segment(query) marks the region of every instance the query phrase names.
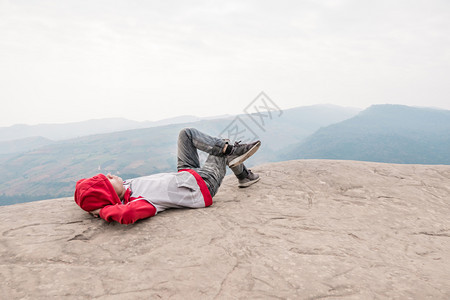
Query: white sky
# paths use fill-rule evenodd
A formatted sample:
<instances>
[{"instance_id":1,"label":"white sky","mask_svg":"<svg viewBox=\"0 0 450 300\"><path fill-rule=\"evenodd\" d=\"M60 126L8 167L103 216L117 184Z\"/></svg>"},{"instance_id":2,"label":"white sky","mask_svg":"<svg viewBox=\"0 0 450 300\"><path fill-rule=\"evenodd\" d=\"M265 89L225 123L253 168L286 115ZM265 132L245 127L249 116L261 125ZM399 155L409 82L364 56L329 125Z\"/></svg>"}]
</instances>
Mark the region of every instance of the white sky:
<instances>
[{"instance_id":1,"label":"white sky","mask_svg":"<svg viewBox=\"0 0 450 300\"><path fill-rule=\"evenodd\" d=\"M450 109L450 1L418 0L390 0L364 1L360 0L262 1L136 1L128 0L108 1L82 0L48 1L0 0L0 90L1 108L0 127L20 123L30 124L80 121L94 118L121 117L137 120L155 120L186 114L205 116L239 113L263 90L282 108L324 103L346 106L366 107L378 103L395 103L418 106L431 106Z\"/></svg>"}]
</instances>

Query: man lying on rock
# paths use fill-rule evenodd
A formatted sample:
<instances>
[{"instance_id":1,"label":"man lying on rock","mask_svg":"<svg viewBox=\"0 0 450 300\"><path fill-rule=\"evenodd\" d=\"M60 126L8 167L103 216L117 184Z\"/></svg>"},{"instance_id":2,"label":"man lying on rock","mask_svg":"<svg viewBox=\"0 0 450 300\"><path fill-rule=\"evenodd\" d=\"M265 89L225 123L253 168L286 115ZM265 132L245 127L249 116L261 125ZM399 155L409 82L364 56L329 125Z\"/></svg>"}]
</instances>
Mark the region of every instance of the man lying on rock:
<instances>
[{"instance_id":1,"label":"man lying on rock","mask_svg":"<svg viewBox=\"0 0 450 300\"><path fill-rule=\"evenodd\" d=\"M260 141L247 144L236 142L232 146L228 140L212 137L193 128L186 128L180 131L178 141L178 154L177 165L178 173L161 173L123 181L120 177L110 174L106 175L100 174L90 178L79 180L76 184L74 200L84 210L109 222L116 221L122 224L128 224L133 223L140 219L151 217L169 208L178 208L182 207L195 208L206 207L212 205L212 198L217 192L226 172L226 165L228 165L238 179L240 187L247 187L257 182L260 177L244 166L243 162L257 151L260 145ZM208 157L203 167L200 166L197 149L209 153Z\"/></svg>"}]
</instances>

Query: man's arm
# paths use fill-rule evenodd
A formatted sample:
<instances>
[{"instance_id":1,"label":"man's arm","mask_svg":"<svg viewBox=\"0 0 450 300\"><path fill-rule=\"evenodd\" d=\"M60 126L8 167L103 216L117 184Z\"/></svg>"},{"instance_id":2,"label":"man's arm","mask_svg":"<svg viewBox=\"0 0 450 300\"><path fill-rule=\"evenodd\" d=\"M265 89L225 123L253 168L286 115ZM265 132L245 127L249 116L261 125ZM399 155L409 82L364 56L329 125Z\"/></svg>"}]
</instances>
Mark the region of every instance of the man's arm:
<instances>
[{"instance_id":1,"label":"man's arm","mask_svg":"<svg viewBox=\"0 0 450 300\"><path fill-rule=\"evenodd\" d=\"M130 224L136 222L137 220L147 218L156 215L156 209L153 205L148 202L144 200L138 200L127 203L126 205L121 204L111 205L103 207L100 211L100 217L109 222L116 221L122 224Z\"/></svg>"}]
</instances>

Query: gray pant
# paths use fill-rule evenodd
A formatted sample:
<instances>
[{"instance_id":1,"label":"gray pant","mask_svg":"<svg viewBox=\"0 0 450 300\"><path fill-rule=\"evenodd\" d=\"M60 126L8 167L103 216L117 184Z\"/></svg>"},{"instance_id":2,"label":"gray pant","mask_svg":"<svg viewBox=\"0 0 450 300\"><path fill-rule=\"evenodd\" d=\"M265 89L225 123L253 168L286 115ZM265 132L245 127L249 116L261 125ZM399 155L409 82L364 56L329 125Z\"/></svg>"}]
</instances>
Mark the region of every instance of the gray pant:
<instances>
[{"instance_id":1,"label":"gray pant","mask_svg":"<svg viewBox=\"0 0 450 300\"><path fill-rule=\"evenodd\" d=\"M216 194L226 173L226 157L222 151L226 143L223 139L212 137L199 131L194 128L185 128L180 131L178 141L178 146L177 169L192 169L198 173L204 180L212 196ZM239 178L247 177L247 168L242 164L230 169ZM203 151L209 154L203 167L200 166L199 156L197 150Z\"/></svg>"}]
</instances>

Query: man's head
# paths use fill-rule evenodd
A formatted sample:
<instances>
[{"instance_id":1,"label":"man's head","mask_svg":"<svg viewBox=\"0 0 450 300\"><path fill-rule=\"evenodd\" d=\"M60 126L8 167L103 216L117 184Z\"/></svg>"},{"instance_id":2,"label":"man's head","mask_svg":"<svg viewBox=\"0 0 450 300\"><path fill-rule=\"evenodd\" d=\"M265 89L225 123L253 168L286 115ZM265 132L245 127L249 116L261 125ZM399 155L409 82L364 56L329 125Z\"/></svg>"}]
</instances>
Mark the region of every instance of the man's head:
<instances>
[{"instance_id":1,"label":"man's head","mask_svg":"<svg viewBox=\"0 0 450 300\"><path fill-rule=\"evenodd\" d=\"M120 204L126 190L123 185L123 181L120 177L109 174L107 175L99 174L90 178L79 180L76 184L74 199L76 203L84 210L89 212L103 207L109 205Z\"/></svg>"}]
</instances>

